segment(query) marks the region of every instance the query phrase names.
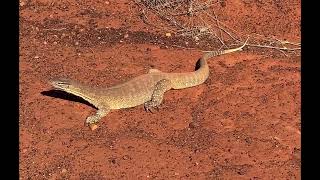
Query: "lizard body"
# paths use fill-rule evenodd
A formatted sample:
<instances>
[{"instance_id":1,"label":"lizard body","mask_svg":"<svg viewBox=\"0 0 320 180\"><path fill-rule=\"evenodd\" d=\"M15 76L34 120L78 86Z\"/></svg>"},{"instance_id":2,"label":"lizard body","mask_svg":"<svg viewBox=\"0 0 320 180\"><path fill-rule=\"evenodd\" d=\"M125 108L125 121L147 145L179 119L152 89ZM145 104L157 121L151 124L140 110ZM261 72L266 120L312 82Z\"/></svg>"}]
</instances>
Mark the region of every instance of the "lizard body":
<instances>
[{"instance_id":1,"label":"lizard body","mask_svg":"<svg viewBox=\"0 0 320 180\"><path fill-rule=\"evenodd\" d=\"M207 59L216 56L242 50L245 44L241 46L241 47L219 51L211 51L203 55L196 63L196 69L194 72L180 73L168 73L155 69L150 69L149 73L141 75L121 84L106 88L90 87L72 80L66 79L54 79L49 82L55 89L67 92L80 97L87 101L98 109L95 115L90 116L86 119L86 123L92 127L102 118L108 114L110 110L134 107L139 105L144 104L145 109L151 111L152 108L157 108L161 103L165 92L171 89L181 89L196 86L205 82L209 75L209 68L207 63Z\"/></svg>"}]
</instances>

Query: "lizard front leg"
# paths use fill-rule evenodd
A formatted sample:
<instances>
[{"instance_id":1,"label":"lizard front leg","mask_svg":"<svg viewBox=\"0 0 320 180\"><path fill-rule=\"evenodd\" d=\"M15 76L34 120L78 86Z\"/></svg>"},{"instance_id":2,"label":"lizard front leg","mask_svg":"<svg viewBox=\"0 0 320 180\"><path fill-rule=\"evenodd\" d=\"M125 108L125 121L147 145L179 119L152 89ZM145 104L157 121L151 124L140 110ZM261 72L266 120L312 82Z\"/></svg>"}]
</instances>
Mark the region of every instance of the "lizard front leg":
<instances>
[{"instance_id":1,"label":"lizard front leg","mask_svg":"<svg viewBox=\"0 0 320 180\"><path fill-rule=\"evenodd\" d=\"M148 111L152 112L151 109L154 108L158 108L158 107L161 103L163 100L163 96L165 92L172 88L172 86L170 80L166 79L161 79L163 80L158 81L154 87L153 93L151 97L151 100L144 103L144 107L146 111Z\"/></svg>"},{"instance_id":2,"label":"lizard front leg","mask_svg":"<svg viewBox=\"0 0 320 180\"><path fill-rule=\"evenodd\" d=\"M91 130L95 130L98 126L96 125L100 120L101 119L107 115L110 111L110 108L105 106L104 106L102 107L101 107L97 110L96 114L91 116L87 117L86 122L86 124L90 126Z\"/></svg>"}]
</instances>

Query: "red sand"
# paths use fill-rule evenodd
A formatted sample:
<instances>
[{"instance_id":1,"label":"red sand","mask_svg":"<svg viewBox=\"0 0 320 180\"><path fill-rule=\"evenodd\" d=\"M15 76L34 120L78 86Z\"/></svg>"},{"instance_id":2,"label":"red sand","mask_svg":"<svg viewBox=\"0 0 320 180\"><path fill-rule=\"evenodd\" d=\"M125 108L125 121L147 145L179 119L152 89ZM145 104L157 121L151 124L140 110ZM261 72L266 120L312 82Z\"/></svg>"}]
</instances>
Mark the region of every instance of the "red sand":
<instances>
[{"instance_id":1,"label":"red sand","mask_svg":"<svg viewBox=\"0 0 320 180\"><path fill-rule=\"evenodd\" d=\"M208 80L202 85L192 88L168 91L159 111L152 114L144 111L143 106L110 112L101 122L98 129L93 131L83 125L86 117L96 112L93 108L78 100L71 101L67 98L57 98L43 94L51 88L47 81L53 77L68 77L92 85L110 86L147 72L152 67L168 72L184 72L193 70L195 62L201 55L201 51L170 47L171 41L184 42L179 37L165 37L165 32L156 31L138 19L138 10L130 0L113 1L88 1L66 0L58 1L36 0L22 1L20 3L20 144L20 179L127 179L132 176L137 179L300 179L301 148L300 139L300 108L301 100L300 83L300 57L281 57L275 52L261 54L258 49L221 56L209 61L211 72ZM267 35L275 35L280 39L300 41L300 1L260 1L225 1L224 21L235 29ZM151 42L158 36L158 43ZM199 46L205 47L201 42Z\"/></svg>"}]
</instances>

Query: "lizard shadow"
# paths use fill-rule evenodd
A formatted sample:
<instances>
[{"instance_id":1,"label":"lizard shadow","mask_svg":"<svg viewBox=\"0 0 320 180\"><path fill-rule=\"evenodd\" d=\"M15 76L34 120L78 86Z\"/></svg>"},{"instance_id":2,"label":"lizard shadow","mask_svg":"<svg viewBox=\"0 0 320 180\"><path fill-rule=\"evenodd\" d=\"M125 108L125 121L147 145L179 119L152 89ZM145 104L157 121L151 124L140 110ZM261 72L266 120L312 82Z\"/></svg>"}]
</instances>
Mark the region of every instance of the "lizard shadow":
<instances>
[{"instance_id":1,"label":"lizard shadow","mask_svg":"<svg viewBox=\"0 0 320 180\"><path fill-rule=\"evenodd\" d=\"M97 108L88 102L86 101L82 98L66 92L58 90L51 90L47 91L42 91L41 93L42 95L51 97L58 98L71 101L80 103L85 104L94 108L94 109L98 109Z\"/></svg>"}]
</instances>

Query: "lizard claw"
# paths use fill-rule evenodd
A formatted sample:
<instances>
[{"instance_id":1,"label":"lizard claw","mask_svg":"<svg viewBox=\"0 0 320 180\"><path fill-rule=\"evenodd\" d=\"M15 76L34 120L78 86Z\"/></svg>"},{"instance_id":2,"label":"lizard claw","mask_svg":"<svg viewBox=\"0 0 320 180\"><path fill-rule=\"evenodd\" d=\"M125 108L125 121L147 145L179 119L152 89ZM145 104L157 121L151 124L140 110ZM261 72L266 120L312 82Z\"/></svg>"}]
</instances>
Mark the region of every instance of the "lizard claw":
<instances>
[{"instance_id":1,"label":"lizard claw","mask_svg":"<svg viewBox=\"0 0 320 180\"><path fill-rule=\"evenodd\" d=\"M158 111L159 111L159 107L158 106L153 104L153 102L149 101L150 102L146 102L144 105L144 108L147 113L148 111L152 113L154 112L152 110L154 109Z\"/></svg>"},{"instance_id":2,"label":"lizard claw","mask_svg":"<svg viewBox=\"0 0 320 180\"><path fill-rule=\"evenodd\" d=\"M144 106L145 111L148 112L148 111L152 113L154 113L150 110L152 109L149 107Z\"/></svg>"}]
</instances>

